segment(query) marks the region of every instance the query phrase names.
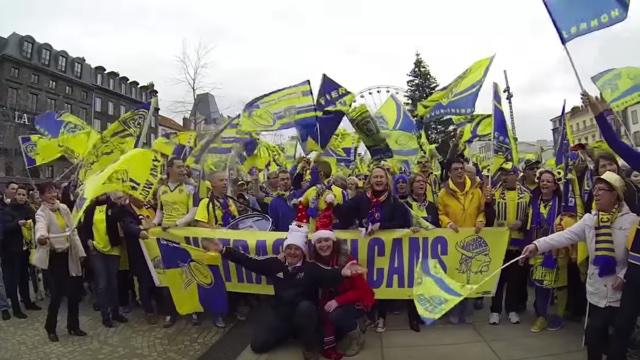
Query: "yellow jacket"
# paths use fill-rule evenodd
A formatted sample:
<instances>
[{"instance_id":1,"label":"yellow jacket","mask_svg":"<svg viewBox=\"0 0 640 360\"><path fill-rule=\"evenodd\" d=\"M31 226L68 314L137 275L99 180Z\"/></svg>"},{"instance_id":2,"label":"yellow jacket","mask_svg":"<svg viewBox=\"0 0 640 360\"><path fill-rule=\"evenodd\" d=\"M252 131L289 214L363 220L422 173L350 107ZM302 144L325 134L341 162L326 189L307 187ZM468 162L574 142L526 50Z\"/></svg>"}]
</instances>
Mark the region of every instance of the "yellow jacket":
<instances>
[{"instance_id":1,"label":"yellow jacket","mask_svg":"<svg viewBox=\"0 0 640 360\"><path fill-rule=\"evenodd\" d=\"M475 227L477 222L485 223L484 204L484 199L483 194L479 187L473 187L470 179L466 178L465 183L465 189L461 191L456 188L450 180L444 185L438 196L438 212L441 227L446 228L452 222L459 227Z\"/></svg>"}]
</instances>

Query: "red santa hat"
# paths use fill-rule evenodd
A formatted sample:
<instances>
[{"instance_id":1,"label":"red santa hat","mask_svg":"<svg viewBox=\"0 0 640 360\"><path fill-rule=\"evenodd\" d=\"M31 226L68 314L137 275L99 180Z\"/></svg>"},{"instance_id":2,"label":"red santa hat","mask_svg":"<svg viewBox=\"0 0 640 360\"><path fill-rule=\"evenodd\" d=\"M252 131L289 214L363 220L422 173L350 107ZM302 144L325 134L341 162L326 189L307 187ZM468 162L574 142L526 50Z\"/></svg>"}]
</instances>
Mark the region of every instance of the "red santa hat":
<instances>
[{"instance_id":1,"label":"red santa hat","mask_svg":"<svg viewBox=\"0 0 640 360\"><path fill-rule=\"evenodd\" d=\"M329 238L335 241L336 237L332 229L333 221L333 213L331 207L327 207L321 212L317 219L316 224L316 231L312 235L312 241L315 245L316 240L323 238Z\"/></svg>"}]
</instances>

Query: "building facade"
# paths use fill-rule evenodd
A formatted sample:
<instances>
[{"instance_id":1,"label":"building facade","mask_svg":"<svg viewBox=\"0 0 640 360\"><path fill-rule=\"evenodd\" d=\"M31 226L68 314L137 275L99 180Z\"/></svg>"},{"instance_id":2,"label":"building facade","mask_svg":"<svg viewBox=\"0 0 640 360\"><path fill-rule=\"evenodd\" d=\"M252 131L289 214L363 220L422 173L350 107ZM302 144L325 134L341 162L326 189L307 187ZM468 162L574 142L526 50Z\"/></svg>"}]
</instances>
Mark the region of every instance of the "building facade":
<instances>
[{"instance_id":1,"label":"building facade","mask_svg":"<svg viewBox=\"0 0 640 360\"><path fill-rule=\"evenodd\" d=\"M635 147L640 147L640 104L636 104L627 108L624 112L626 116L627 123L632 140Z\"/></svg>"},{"instance_id":2,"label":"building facade","mask_svg":"<svg viewBox=\"0 0 640 360\"><path fill-rule=\"evenodd\" d=\"M0 127L0 182L11 180L23 182L30 177L37 179L53 179L61 175L71 164L65 160L58 160L50 164L28 170L25 168L21 151L18 141L18 136L37 133L32 121L36 115L46 111L67 111L82 119L99 131L103 131L123 114L128 111L142 106L146 102L150 101L154 89L152 84L142 86L136 81L100 66L93 66L86 62L85 57L72 56L64 50L57 50L47 43L37 42L32 36L13 33L6 38L0 37ZM153 117L144 142L149 144L157 134L157 110Z\"/></svg>"},{"instance_id":3,"label":"building facade","mask_svg":"<svg viewBox=\"0 0 640 360\"><path fill-rule=\"evenodd\" d=\"M170 133L180 132L186 129L181 125L172 119L163 115L159 115L158 120L158 130L157 137L163 136Z\"/></svg>"}]
</instances>

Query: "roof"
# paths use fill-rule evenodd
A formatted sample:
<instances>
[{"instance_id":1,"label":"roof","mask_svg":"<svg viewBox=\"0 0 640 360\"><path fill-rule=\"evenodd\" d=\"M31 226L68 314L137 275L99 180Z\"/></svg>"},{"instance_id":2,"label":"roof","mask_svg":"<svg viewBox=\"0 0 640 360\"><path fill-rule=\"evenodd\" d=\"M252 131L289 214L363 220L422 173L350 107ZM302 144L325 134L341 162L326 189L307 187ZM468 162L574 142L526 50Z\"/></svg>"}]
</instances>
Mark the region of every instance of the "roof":
<instances>
[{"instance_id":1,"label":"roof","mask_svg":"<svg viewBox=\"0 0 640 360\"><path fill-rule=\"evenodd\" d=\"M158 124L163 127L178 131L184 131L184 127L172 119L163 115L159 115L158 118Z\"/></svg>"},{"instance_id":2,"label":"roof","mask_svg":"<svg viewBox=\"0 0 640 360\"><path fill-rule=\"evenodd\" d=\"M198 122L204 120L204 124L216 124L221 117L214 95L207 93L203 93L196 96L196 101L191 111L190 118L194 119Z\"/></svg>"}]
</instances>

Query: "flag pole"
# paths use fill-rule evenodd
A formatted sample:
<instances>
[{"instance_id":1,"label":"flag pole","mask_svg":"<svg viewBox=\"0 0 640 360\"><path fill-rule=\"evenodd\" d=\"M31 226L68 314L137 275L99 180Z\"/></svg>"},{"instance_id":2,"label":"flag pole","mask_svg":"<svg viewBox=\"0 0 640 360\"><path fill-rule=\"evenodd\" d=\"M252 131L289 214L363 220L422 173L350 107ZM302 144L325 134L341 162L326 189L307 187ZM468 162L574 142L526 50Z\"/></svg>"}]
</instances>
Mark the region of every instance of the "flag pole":
<instances>
[{"instance_id":1,"label":"flag pole","mask_svg":"<svg viewBox=\"0 0 640 360\"><path fill-rule=\"evenodd\" d=\"M143 125L143 127L137 142L136 147L138 148L142 147L143 144L146 139L146 137L150 124L151 119L154 115L155 111L158 106L158 97L154 96L151 100L147 116Z\"/></svg>"},{"instance_id":2,"label":"flag pole","mask_svg":"<svg viewBox=\"0 0 640 360\"><path fill-rule=\"evenodd\" d=\"M578 73L574 62L569 50L568 49L566 45L567 44L563 44L563 47L566 53L569 60L575 76L578 82L581 92L585 92L585 89Z\"/></svg>"}]
</instances>

